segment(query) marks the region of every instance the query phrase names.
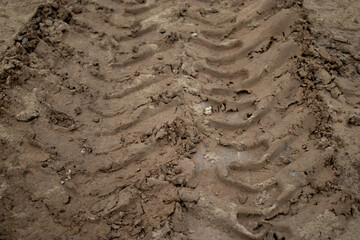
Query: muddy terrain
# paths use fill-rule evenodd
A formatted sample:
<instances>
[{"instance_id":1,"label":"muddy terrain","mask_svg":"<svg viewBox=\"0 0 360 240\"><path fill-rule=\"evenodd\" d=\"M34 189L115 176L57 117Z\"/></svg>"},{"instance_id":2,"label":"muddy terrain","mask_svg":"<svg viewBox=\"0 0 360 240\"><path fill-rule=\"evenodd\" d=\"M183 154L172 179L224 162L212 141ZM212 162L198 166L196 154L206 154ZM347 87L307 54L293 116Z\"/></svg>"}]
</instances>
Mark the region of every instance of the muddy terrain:
<instances>
[{"instance_id":1,"label":"muddy terrain","mask_svg":"<svg viewBox=\"0 0 360 240\"><path fill-rule=\"evenodd\" d=\"M212 240L259 239L358 239L360 219L359 209L360 189L360 2L356 0L303 0L72 0L1 0L0 5L0 151L0 239L139 239Z\"/></svg>"}]
</instances>

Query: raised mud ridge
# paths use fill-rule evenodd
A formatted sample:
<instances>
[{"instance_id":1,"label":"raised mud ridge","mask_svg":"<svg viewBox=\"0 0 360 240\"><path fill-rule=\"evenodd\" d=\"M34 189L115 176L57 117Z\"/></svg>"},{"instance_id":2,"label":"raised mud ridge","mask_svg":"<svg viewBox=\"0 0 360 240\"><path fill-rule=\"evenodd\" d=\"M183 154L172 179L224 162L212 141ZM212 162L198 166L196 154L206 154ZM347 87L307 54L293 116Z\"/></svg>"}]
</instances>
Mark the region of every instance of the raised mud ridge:
<instances>
[{"instance_id":1,"label":"raised mud ridge","mask_svg":"<svg viewBox=\"0 0 360 240\"><path fill-rule=\"evenodd\" d=\"M337 150L328 122L327 108L317 93L317 88L306 80L318 71L305 58L317 59L335 71L339 68L337 59L306 55L310 34L301 2L273 0L242 1L230 0L221 1L111 0L63 0L40 5L30 20L17 35L2 57L0 79L2 85L0 133L1 141L1 222L0 235L7 239L57 239L61 237L92 239L309 239L307 233L309 219L316 219L326 209L328 215L344 222L353 214L354 199L336 185L337 170L333 163Z\"/></svg>"}]
</instances>

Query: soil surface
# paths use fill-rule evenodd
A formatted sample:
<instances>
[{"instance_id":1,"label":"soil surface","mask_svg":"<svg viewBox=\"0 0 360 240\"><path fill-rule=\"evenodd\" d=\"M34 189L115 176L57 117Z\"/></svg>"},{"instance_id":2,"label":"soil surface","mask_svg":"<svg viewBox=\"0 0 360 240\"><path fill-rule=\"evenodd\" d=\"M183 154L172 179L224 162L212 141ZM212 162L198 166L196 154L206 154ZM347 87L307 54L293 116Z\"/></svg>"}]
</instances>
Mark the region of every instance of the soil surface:
<instances>
[{"instance_id":1,"label":"soil surface","mask_svg":"<svg viewBox=\"0 0 360 240\"><path fill-rule=\"evenodd\" d=\"M358 239L360 187L360 2L356 0L306 0L302 1L278 0L55 0L1 0L0 6L0 153L0 239L173 239L177 240L290 239Z\"/></svg>"}]
</instances>

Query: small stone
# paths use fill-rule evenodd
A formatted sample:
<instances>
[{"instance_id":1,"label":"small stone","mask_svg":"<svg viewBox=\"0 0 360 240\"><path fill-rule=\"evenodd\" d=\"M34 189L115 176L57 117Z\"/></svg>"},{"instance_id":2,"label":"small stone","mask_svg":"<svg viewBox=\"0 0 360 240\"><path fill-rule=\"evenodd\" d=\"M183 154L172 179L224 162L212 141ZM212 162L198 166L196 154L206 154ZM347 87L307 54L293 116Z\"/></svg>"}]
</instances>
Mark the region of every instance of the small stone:
<instances>
[{"instance_id":1,"label":"small stone","mask_svg":"<svg viewBox=\"0 0 360 240\"><path fill-rule=\"evenodd\" d=\"M280 155L280 159L283 164L287 165L291 162L287 157L281 156Z\"/></svg>"},{"instance_id":2,"label":"small stone","mask_svg":"<svg viewBox=\"0 0 360 240\"><path fill-rule=\"evenodd\" d=\"M112 224L111 227L112 229L116 230L120 228L120 226L115 224Z\"/></svg>"},{"instance_id":3,"label":"small stone","mask_svg":"<svg viewBox=\"0 0 360 240\"><path fill-rule=\"evenodd\" d=\"M86 149L84 148L82 148L81 151L82 154L85 154L86 153Z\"/></svg>"},{"instance_id":4,"label":"small stone","mask_svg":"<svg viewBox=\"0 0 360 240\"><path fill-rule=\"evenodd\" d=\"M94 117L93 120L95 123L99 123L100 122L100 118L98 117Z\"/></svg>"},{"instance_id":5,"label":"small stone","mask_svg":"<svg viewBox=\"0 0 360 240\"><path fill-rule=\"evenodd\" d=\"M160 28L159 32L162 34L166 33L166 32L165 28Z\"/></svg>"},{"instance_id":6,"label":"small stone","mask_svg":"<svg viewBox=\"0 0 360 240\"><path fill-rule=\"evenodd\" d=\"M39 115L39 112L36 110L31 109L27 109L27 110L22 111L18 114L16 115L16 119L19 121L27 122L34 119L35 117L36 119Z\"/></svg>"},{"instance_id":7,"label":"small stone","mask_svg":"<svg viewBox=\"0 0 360 240\"><path fill-rule=\"evenodd\" d=\"M97 218L96 220L96 217L92 216L87 218L89 219L88 220L93 223L96 222Z\"/></svg>"},{"instance_id":8,"label":"small stone","mask_svg":"<svg viewBox=\"0 0 360 240\"><path fill-rule=\"evenodd\" d=\"M360 63L357 67L357 71L360 75Z\"/></svg>"},{"instance_id":9,"label":"small stone","mask_svg":"<svg viewBox=\"0 0 360 240\"><path fill-rule=\"evenodd\" d=\"M326 137L322 137L318 143L318 148L323 149L324 149L330 146L330 142L329 141Z\"/></svg>"},{"instance_id":10,"label":"small stone","mask_svg":"<svg viewBox=\"0 0 360 240\"><path fill-rule=\"evenodd\" d=\"M260 24L256 21L254 20L252 21L248 24L247 25L248 28L256 28L260 26Z\"/></svg>"},{"instance_id":11,"label":"small stone","mask_svg":"<svg viewBox=\"0 0 360 240\"><path fill-rule=\"evenodd\" d=\"M80 7L74 7L72 10L73 13L75 14L79 14L83 12L83 9Z\"/></svg>"},{"instance_id":12,"label":"small stone","mask_svg":"<svg viewBox=\"0 0 360 240\"><path fill-rule=\"evenodd\" d=\"M210 106L211 107L206 107L204 113L206 115L211 115L212 113L212 107Z\"/></svg>"},{"instance_id":13,"label":"small stone","mask_svg":"<svg viewBox=\"0 0 360 240\"><path fill-rule=\"evenodd\" d=\"M358 116L351 116L353 117L349 118L348 123L349 125L360 126L360 117Z\"/></svg>"},{"instance_id":14,"label":"small stone","mask_svg":"<svg viewBox=\"0 0 360 240\"><path fill-rule=\"evenodd\" d=\"M191 36L193 37L197 37L197 33L192 33Z\"/></svg>"},{"instance_id":15,"label":"small stone","mask_svg":"<svg viewBox=\"0 0 360 240\"><path fill-rule=\"evenodd\" d=\"M66 173L67 178L66 176L67 181L68 180L72 180L71 179L72 170L70 168Z\"/></svg>"},{"instance_id":16,"label":"small stone","mask_svg":"<svg viewBox=\"0 0 360 240\"><path fill-rule=\"evenodd\" d=\"M56 9L60 8L59 7L58 3L54 2L50 4L52 8Z\"/></svg>"}]
</instances>

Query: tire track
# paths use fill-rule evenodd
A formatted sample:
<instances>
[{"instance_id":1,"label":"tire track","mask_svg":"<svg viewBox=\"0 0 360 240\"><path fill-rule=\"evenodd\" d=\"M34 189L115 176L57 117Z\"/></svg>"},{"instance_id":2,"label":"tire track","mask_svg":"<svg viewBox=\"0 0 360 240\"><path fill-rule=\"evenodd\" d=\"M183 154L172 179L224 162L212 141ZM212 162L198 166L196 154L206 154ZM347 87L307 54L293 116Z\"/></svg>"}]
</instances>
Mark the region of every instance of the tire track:
<instances>
[{"instance_id":1,"label":"tire track","mask_svg":"<svg viewBox=\"0 0 360 240\"><path fill-rule=\"evenodd\" d=\"M202 99L208 100L204 104L212 107L213 115L201 120L204 132L210 136L223 136L225 131L229 131L228 136L235 132L234 137L250 129L269 128L261 123L270 119L271 124L287 126L283 121L277 124L272 121L276 114L272 109L277 109L280 102L295 94L296 83L287 77L286 80L279 81L275 79L273 73L285 67L288 60L299 53L298 46L285 38L285 36L289 35L296 16L292 11L284 9L272 14L261 26L241 37L242 44L232 49L241 49L232 54L201 56L195 49L187 48L187 55L193 58L199 65L200 78L203 72L211 76L214 81L207 91L203 91ZM265 166L269 163L275 162L289 149L290 139L300 142L305 140L296 133L296 137L291 135L270 144L268 138L265 145L270 146L264 155L257 161L244 160L240 158L251 147L241 144L221 144L225 150L217 151L207 150L207 156L211 156L211 161L219 164L215 171L215 176L224 184L245 194L260 195L270 191L276 185L280 187L281 191L280 195L271 200L266 199L262 204L268 201L273 203L266 208L261 206L241 206L232 211L224 206L234 204L230 201L225 204L214 204L214 207L208 207L209 203L217 200L212 199L213 191L207 191L203 189L216 189L217 183L201 188L206 193L202 194L203 203L202 207L194 207L194 212L216 224L223 222L229 223L227 228L242 236L252 239L263 239L267 231L261 221L265 222L270 215L275 216L277 211L285 205L298 190L310 183L297 175L297 171L306 173L316 168L310 162L318 162L305 157L294 162L281 169ZM201 31L203 36L214 38L228 34L236 34L236 31L242 32L247 23L260 21L264 16L258 17L251 5L248 9L249 14L232 26L226 29ZM281 44L269 45L253 60L248 56L254 52L272 38L276 39L284 37ZM264 1L258 5L254 4L255 8L271 12L276 4L270 1ZM241 101L233 101L235 91L229 89L244 89L247 94ZM258 217L258 227L250 229L248 215ZM247 174L239 181L237 171L260 171L260 174L251 175ZM235 150L238 161L226 163L229 153ZM273 88L264 89L264 84L269 84L270 78L277 82ZM241 109L235 105L242 106L242 114L246 113L245 120L234 114ZM322 165L331 158L331 154L325 155L318 165ZM249 64L241 70L231 72L231 66L237 67ZM197 44L202 42L205 47L213 49L213 46L199 39ZM202 165L205 159L199 155L195 161ZM283 230L283 234L292 235L291 230L287 228ZM270 139L283 138L276 132ZM256 179L259 183L248 183L249 179ZM231 81L223 81L227 78L236 80L235 84ZM219 213L220 209L225 212L229 212L229 215ZM274 91L269 89L277 89L276 85L281 86L279 90ZM249 114L249 105L254 108ZM228 168L232 171L233 176L229 175ZM238 220L230 216L233 212ZM255 146L262 146L262 140ZM289 178L288 174L293 175L294 180ZM227 70L220 73L218 69L225 69ZM222 101L214 101L214 96ZM229 102L233 105L227 110ZM269 178L264 177L267 175L274 176ZM234 74L241 72L246 74ZM220 164L222 170L218 169ZM228 194L228 198L233 194ZM317 155L321 155L318 151ZM223 196L223 200L227 199Z\"/></svg>"}]
</instances>

